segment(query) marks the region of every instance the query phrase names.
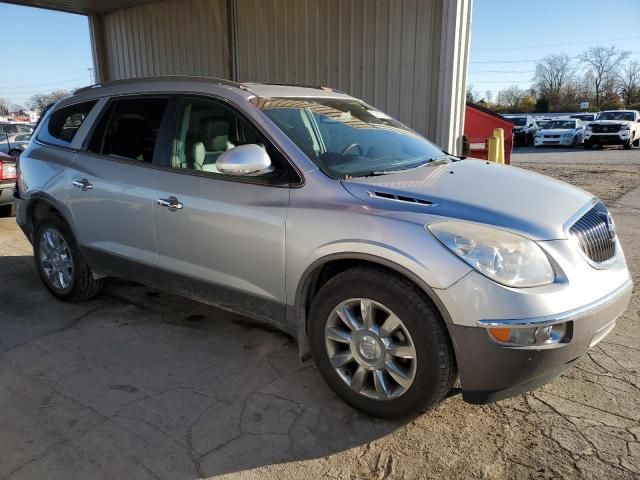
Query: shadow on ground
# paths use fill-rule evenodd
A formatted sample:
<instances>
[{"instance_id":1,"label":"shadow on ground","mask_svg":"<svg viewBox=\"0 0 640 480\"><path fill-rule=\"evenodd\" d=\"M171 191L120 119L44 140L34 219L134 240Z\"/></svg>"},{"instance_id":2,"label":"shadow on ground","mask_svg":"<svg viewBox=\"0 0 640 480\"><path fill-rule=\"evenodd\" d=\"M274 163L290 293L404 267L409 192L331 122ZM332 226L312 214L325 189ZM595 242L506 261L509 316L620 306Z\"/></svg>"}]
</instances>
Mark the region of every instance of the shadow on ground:
<instances>
[{"instance_id":1,"label":"shadow on ground","mask_svg":"<svg viewBox=\"0 0 640 480\"><path fill-rule=\"evenodd\" d=\"M31 256L0 257L1 285L12 284L11 289L0 289L0 376L1 394L0 478L36 478L44 470L56 477L95 477L100 470L110 478L147 478L160 471L172 478L194 478L250 469L258 466L321 457L378 439L396 429L400 423L372 419L355 411L336 398L310 363L299 363L296 343L284 334L257 326L241 317L136 284L113 280L99 299L87 303L71 305L54 300L39 282Z\"/></svg>"}]
</instances>

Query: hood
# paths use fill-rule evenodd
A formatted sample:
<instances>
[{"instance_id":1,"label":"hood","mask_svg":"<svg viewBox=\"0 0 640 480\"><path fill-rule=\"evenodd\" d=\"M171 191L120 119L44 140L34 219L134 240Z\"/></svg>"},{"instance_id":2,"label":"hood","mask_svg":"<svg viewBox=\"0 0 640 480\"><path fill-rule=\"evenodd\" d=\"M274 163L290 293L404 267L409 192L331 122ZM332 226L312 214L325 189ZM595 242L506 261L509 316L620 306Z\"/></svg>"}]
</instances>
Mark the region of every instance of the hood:
<instances>
[{"instance_id":1,"label":"hood","mask_svg":"<svg viewBox=\"0 0 640 480\"><path fill-rule=\"evenodd\" d=\"M344 188L354 196L368 203L373 203L380 208L419 212L431 215L483 223L519 232L536 240L566 239L563 226L570 217L592 200L593 196L586 192L549 177L514 167L478 160L464 160L435 166L426 165L412 170L373 177L363 177L342 181Z\"/></svg>"}]
</instances>

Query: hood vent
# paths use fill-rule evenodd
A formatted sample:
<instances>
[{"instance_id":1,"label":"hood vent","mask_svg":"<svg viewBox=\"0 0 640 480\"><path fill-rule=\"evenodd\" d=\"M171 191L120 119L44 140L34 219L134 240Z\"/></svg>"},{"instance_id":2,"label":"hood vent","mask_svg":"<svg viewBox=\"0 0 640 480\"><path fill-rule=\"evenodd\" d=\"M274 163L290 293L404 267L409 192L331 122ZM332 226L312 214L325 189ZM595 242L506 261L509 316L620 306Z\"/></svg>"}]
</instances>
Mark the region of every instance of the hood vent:
<instances>
[{"instance_id":1,"label":"hood vent","mask_svg":"<svg viewBox=\"0 0 640 480\"><path fill-rule=\"evenodd\" d=\"M379 198L379 199L395 201L413 204L417 204L427 206L437 206L433 202L426 200L410 196L400 195L396 195L388 192L372 191L367 191L368 195L373 198Z\"/></svg>"}]
</instances>

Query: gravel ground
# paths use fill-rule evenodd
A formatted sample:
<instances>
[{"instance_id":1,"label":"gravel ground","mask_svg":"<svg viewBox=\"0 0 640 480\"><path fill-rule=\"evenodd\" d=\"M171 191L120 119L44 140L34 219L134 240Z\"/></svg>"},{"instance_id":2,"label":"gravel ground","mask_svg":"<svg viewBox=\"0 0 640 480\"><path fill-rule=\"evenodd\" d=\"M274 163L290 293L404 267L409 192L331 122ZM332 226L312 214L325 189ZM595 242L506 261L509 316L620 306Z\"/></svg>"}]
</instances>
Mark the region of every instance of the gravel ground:
<instances>
[{"instance_id":1,"label":"gravel ground","mask_svg":"<svg viewBox=\"0 0 640 480\"><path fill-rule=\"evenodd\" d=\"M244 319L174 296L126 282L112 282L102 297L86 304L70 305L54 301L40 284L32 263L30 247L16 228L14 219L0 219L0 370L0 478L95 478L169 478L290 479L553 478L640 478L640 297L636 288L630 307L613 332L562 378L536 391L488 406L470 406L454 395L434 410L409 421L391 422L371 419L348 408L328 390L311 363L298 364L295 344L282 334L247 323ZM636 285L640 280L640 179L630 164L640 160L640 149L630 152L595 152L611 156L595 166L568 165L572 160L557 161L558 152L515 153L514 164L566 180L597 193L611 205Z\"/></svg>"}]
</instances>

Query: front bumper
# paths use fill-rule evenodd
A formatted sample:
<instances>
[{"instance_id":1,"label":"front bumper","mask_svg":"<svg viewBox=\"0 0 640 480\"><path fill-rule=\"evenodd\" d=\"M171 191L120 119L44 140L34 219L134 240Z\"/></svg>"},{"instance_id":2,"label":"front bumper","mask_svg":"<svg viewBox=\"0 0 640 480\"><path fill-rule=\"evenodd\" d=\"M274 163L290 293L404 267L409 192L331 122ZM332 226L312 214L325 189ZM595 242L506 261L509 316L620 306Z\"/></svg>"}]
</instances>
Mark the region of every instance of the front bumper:
<instances>
[{"instance_id":1,"label":"front bumper","mask_svg":"<svg viewBox=\"0 0 640 480\"><path fill-rule=\"evenodd\" d=\"M15 188L15 182L10 183L0 183L0 206L9 205L13 203L13 192Z\"/></svg>"},{"instance_id":2,"label":"front bumper","mask_svg":"<svg viewBox=\"0 0 640 480\"><path fill-rule=\"evenodd\" d=\"M534 146L569 146L573 145L574 140L574 136L569 137L547 138L535 137L534 142Z\"/></svg>"},{"instance_id":3,"label":"front bumper","mask_svg":"<svg viewBox=\"0 0 640 480\"><path fill-rule=\"evenodd\" d=\"M623 131L616 133L593 133L584 137L586 143L604 145L622 145L628 141L630 137L629 131Z\"/></svg>"},{"instance_id":4,"label":"front bumper","mask_svg":"<svg viewBox=\"0 0 640 480\"><path fill-rule=\"evenodd\" d=\"M482 404L504 399L536 388L552 380L574 364L576 360L597 343L613 329L616 320L626 309L631 298L632 284L630 278L615 290L604 297L585 306L554 315L526 319L485 321L477 322L481 326L447 325L455 348L464 400L469 403ZM515 324L545 325L567 321L570 325L570 338L568 342L531 347L512 347L501 345L490 339L486 327L493 326L507 326Z\"/></svg>"}]
</instances>

